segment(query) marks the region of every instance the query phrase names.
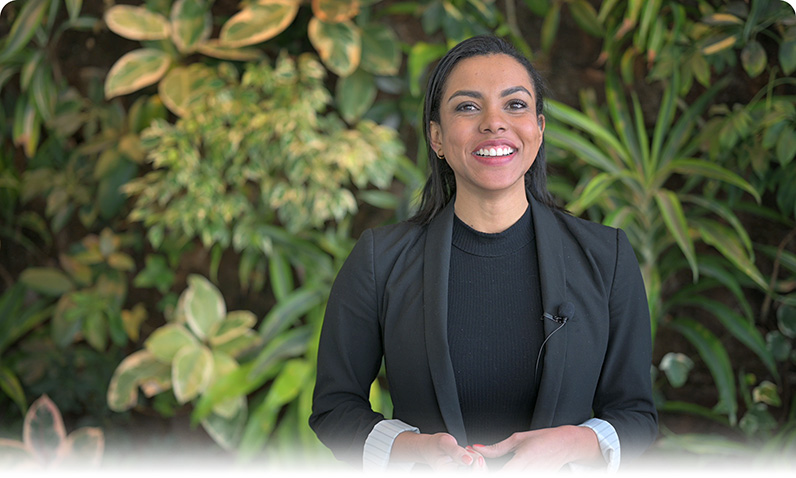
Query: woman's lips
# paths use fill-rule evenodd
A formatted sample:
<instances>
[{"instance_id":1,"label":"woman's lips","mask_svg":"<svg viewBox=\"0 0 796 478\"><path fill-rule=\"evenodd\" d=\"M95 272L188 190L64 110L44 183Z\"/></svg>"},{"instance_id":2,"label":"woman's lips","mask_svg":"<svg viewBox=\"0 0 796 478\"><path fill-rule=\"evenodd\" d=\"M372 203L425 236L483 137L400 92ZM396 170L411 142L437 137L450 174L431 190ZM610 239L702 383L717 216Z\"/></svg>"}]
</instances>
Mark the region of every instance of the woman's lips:
<instances>
[{"instance_id":1,"label":"woman's lips","mask_svg":"<svg viewBox=\"0 0 796 478\"><path fill-rule=\"evenodd\" d=\"M501 146L482 146L471 154L480 162L492 165L501 164L510 161L516 154L517 150L512 147L503 145Z\"/></svg>"}]
</instances>

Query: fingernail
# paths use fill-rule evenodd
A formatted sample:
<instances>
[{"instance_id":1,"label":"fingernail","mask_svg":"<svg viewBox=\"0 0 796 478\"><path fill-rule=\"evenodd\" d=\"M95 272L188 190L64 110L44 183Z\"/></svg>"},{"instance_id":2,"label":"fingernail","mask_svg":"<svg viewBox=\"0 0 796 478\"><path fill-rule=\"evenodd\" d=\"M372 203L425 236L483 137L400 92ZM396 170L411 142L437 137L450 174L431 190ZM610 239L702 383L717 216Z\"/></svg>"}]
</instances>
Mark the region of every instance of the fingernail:
<instances>
[{"instance_id":1,"label":"fingernail","mask_svg":"<svg viewBox=\"0 0 796 478\"><path fill-rule=\"evenodd\" d=\"M471 456L467 455L466 455L462 457L462 462L466 465L470 465L473 463L473 459Z\"/></svg>"},{"instance_id":2,"label":"fingernail","mask_svg":"<svg viewBox=\"0 0 796 478\"><path fill-rule=\"evenodd\" d=\"M475 444L472 446L477 447L481 447L481 448L485 447L484 445L480 444Z\"/></svg>"}]
</instances>

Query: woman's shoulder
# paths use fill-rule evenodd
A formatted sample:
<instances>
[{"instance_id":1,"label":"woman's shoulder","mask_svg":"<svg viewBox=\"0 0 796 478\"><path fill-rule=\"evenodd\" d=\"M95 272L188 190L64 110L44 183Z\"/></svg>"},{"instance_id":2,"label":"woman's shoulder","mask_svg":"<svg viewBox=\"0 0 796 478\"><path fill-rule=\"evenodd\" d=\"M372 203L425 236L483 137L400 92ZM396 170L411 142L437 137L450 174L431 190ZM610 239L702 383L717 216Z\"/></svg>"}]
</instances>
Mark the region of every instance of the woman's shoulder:
<instances>
[{"instance_id":1,"label":"woman's shoulder","mask_svg":"<svg viewBox=\"0 0 796 478\"><path fill-rule=\"evenodd\" d=\"M360 237L359 241L372 241L372 247L378 252L385 252L394 248L402 249L418 242L425 235L426 227L409 221L400 221L400 222L373 227L365 230Z\"/></svg>"}]
</instances>

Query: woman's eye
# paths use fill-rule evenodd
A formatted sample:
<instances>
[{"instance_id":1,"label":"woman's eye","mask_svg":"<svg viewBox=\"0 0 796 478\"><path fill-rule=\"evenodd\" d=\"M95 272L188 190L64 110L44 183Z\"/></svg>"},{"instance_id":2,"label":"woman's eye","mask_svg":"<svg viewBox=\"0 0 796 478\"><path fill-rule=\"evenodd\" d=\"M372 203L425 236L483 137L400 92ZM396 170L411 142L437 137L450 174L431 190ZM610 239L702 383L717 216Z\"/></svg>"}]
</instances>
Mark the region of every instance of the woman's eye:
<instances>
[{"instance_id":1,"label":"woman's eye","mask_svg":"<svg viewBox=\"0 0 796 478\"><path fill-rule=\"evenodd\" d=\"M474 111L477 109L475 104L470 103L464 103L457 106L456 111Z\"/></svg>"},{"instance_id":2,"label":"woman's eye","mask_svg":"<svg viewBox=\"0 0 796 478\"><path fill-rule=\"evenodd\" d=\"M519 100L515 100L510 102L509 101L508 108L511 109L522 109L527 108L527 104L523 101Z\"/></svg>"}]
</instances>

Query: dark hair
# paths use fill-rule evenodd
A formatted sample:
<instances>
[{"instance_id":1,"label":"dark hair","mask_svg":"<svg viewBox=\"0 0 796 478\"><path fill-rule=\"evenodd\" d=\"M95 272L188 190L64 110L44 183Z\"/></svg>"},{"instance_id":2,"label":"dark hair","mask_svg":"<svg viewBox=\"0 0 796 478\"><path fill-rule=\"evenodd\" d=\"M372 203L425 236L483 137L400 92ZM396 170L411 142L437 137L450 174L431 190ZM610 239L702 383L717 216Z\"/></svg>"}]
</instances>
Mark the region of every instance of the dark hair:
<instances>
[{"instance_id":1,"label":"dark hair","mask_svg":"<svg viewBox=\"0 0 796 478\"><path fill-rule=\"evenodd\" d=\"M446 82L450 73L459 61L471 57L504 54L513 58L527 70L533 86L536 100L536 115L543 114L544 98L547 92L543 78L528 60L509 43L501 38L489 35L480 35L463 41L450 50L437 64L429 79L424 101L423 120L423 135L426 142L430 170L429 177L424 187L419 210L410 220L415 223L427 224L445 207L452 198L456 190L455 178L453 171L444 159L437 156L430 143L430 130L429 126L431 121L439 122L441 97ZM525 175L525 185L527 192L537 200L552 208L560 208L547 190L546 157L543 139L534 162Z\"/></svg>"}]
</instances>

